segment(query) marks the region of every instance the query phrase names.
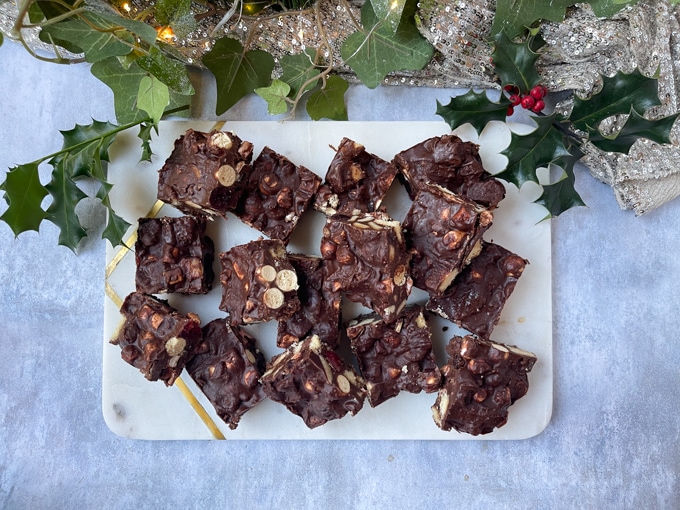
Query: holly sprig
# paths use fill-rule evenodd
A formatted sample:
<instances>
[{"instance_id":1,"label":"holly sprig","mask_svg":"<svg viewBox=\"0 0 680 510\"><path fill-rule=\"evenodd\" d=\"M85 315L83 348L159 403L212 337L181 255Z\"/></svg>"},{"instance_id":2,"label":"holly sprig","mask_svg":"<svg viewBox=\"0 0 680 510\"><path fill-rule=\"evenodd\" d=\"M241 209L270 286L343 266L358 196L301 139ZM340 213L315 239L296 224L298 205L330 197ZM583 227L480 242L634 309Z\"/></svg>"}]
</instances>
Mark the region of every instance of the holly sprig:
<instances>
[{"instance_id":1,"label":"holly sprig","mask_svg":"<svg viewBox=\"0 0 680 510\"><path fill-rule=\"evenodd\" d=\"M575 95L573 107L567 115L543 113L546 89L536 68L536 62L545 43L538 35L537 31L531 31L519 40L512 40L503 32L497 33L492 39L494 47L492 58L502 91L498 100L491 100L486 93L471 92L454 98L446 106L438 103L436 111L453 129L468 122L480 133L489 121L506 121L518 105L529 111L536 128L526 134L512 132L510 145L501 152L508 158L506 168L495 176L519 187L530 181L541 185L543 191L536 201L547 209L547 217L556 216L573 207L585 205L575 188L574 165L583 158L585 144L589 143L606 152L628 153L635 141L642 137L660 143L670 143L669 134L678 114L652 120L644 117L644 113L650 108L661 104L658 95L657 77L646 77L636 70L628 74L619 72L612 77L602 77L602 88L588 99ZM628 115L622 129L610 134L604 134L600 128L603 121L615 115ZM553 179L548 182L540 182L536 171L546 167Z\"/></svg>"}]
</instances>

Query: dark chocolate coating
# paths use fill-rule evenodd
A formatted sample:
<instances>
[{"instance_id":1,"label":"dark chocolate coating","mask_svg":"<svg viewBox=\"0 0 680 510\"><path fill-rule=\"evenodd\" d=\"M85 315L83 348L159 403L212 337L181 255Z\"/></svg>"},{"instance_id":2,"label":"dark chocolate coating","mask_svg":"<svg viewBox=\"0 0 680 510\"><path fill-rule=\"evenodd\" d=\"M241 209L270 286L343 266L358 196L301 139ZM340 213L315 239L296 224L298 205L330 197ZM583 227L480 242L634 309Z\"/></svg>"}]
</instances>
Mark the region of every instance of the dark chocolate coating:
<instances>
[{"instance_id":1,"label":"dark chocolate coating","mask_svg":"<svg viewBox=\"0 0 680 510\"><path fill-rule=\"evenodd\" d=\"M439 297L431 296L426 305L427 309L440 315L472 333L487 339L500 319L501 313L528 261L500 246L492 243L484 243L481 253L460 273L449 288Z\"/></svg>"},{"instance_id":2,"label":"dark chocolate coating","mask_svg":"<svg viewBox=\"0 0 680 510\"><path fill-rule=\"evenodd\" d=\"M442 369L444 382L432 407L435 423L442 429L447 431L453 429L473 435L487 434L507 423L508 409L515 401L526 394L529 386L527 374L531 371L536 361L535 355L513 347L484 340L472 335L462 337L454 337L446 347L450 359Z\"/></svg>"},{"instance_id":3,"label":"dark chocolate coating","mask_svg":"<svg viewBox=\"0 0 680 510\"><path fill-rule=\"evenodd\" d=\"M316 208L329 215L340 213L351 215L357 212L373 212L378 210L381 202L391 185L397 173L397 168L392 164L366 151L364 146L347 138L343 138L327 171L324 183L319 190L315 204Z\"/></svg>"},{"instance_id":4,"label":"dark chocolate coating","mask_svg":"<svg viewBox=\"0 0 680 510\"><path fill-rule=\"evenodd\" d=\"M329 421L341 418L348 413L354 415L362 409L366 394L364 383L361 377L334 352L322 343L317 336L311 336L304 340L291 345L287 350L273 358L261 380L266 395L274 401L282 404L295 415L300 416L308 428L315 428Z\"/></svg>"},{"instance_id":5,"label":"dark chocolate coating","mask_svg":"<svg viewBox=\"0 0 680 510\"><path fill-rule=\"evenodd\" d=\"M188 214L196 215L201 214L225 216L226 212L234 210L237 206L245 185L245 180L250 172L253 147L252 143L242 140L235 134L215 131L208 133L199 132L189 129L185 134L175 141L174 149L159 172L158 199L174 206ZM227 172L221 172L222 167L233 169L233 183L231 178L226 181L229 185L223 185L226 179L220 177Z\"/></svg>"},{"instance_id":6,"label":"dark chocolate coating","mask_svg":"<svg viewBox=\"0 0 680 510\"><path fill-rule=\"evenodd\" d=\"M289 261L283 242L278 240L261 240L237 246L226 252L219 254L222 267L220 277L222 288L222 297L219 308L228 314L231 325L289 319L299 308L300 304L297 294L297 275ZM287 277L284 282L283 276Z\"/></svg>"},{"instance_id":7,"label":"dark chocolate coating","mask_svg":"<svg viewBox=\"0 0 680 510\"><path fill-rule=\"evenodd\" d=\"M253 169L248 179L237 214L245 223L259 230L269 237L287 242L300 217L306 209L321 183L321 178L303 166L297 166L288 159L267 147L265 147L253 164Z\"/></svg>"},{"instance_id":8,"label":"dark chocolate coating","mask_svg":"<svg viewBox=\"0 0 680 510\"><path fill-rule=\"evenodd\" d=\"M234 430L244 414L265 398L264 392L259 380L265 370L266 364L265 358L257 348L255 339L239 328L229 326L225 319L215 319L203 327L203 340L198 347L196 354L186 367L188 372L212 404L220 418Z\"/></svg>"},{"instance_id":9,"label":"dark chocolate coating","mask_svg":"<svg viewBox=\"0 0 680 510\"><path fill-rule=\"evenodd\" d=\"M431 333L423 313L423 306L411 305L392 324L386 324L375 314L361 316L350 322L346 331L351 343L351 347L357 359L361 374L365 381L370 405L374 407L389 399L398 395L401 390L413 393L425 392L430 393L437 391L441 383L441 374L433 354Z\"/></svg>"},{"instance_id":10,"label":"dark chocolate coating","mask_svg":"<svg viewBox=\"0 0 680 510\"><path fill-rule=\"evenodd\" d=\"M433 137L397 154L394 159L395 164L406 180L407 188L412 199L428 182L432 182L490 208L495 208L505 195L505 189L502 183L484 169L478 152L479 146L471 142L464 142L455 135L445 135L440 137Z\"/></svg>"},{"instance_id":11,"label":"dark chocolate coating","mask_svg":"<svg viewBox=\"0 0 680 510\"><path fill-rule=\"evenodd\" d=\"M491 226L494 213L477 204L436 185L431 185L419 191L403 223L403 227L407 240L407 244L413 255L411 269L414 285L433 295L441 295L452 282L456 275L480 252L483 233Z\"/></svg>"},{"instance_id":12,"label":"dark chocolate coating","mask_svg":"<svg viewBox=\"0 0 680 510\"><path fill-rule=\"evenodd\" d=\"M206 221L204 217L194 217L187 216L178 218L167 217L157 218L139 218L138 234L135 249L136 270L135 281L137 291L149 294L160 294L176 292L187 294L205 294L211 289L214 276L212 268L214 257L214 245L211 239L205 235Z\"/></svg>"},{"instance_id":13,"label":"dark chocolate coating","mask_svg":"<svg viewBox=\"0 0 680 510\"><path fill-rule=\"evenodd\" d=\"M139 292L133 292L126 297L120 311L125 319L116 337L111 340L112 344L120 346L122 359L140 370L147 379L152 381L161 380L170 387L182 371L186 363L192 358L202 339L202 335L199 318L194 314L183 315L167 304L167 302Z\"/></svg>"},{"instance_id":14,"label":"dark chocolate coating","mask_svg":"<svg viewBox=\"0 0 680 510\"><path fill-rule=\"evenodd\" d=\"M350 217L339 215L329 217L323 231L321 246L321 254L325 261L328 273L326 284L332 292L342 291L349 300L363 304L376 312L387 322L393 322L404 308L412 286L408 268L410 260L399 224L380 213L368 213Z\"/></svg>"},{"instance_id":15,"label":"dark chocolate coating","mask_svg":"<svg viewBox=\"0 0 680 510\"><path fill-rule=\"evenodd\" d=\"M300 309L287 320L278 322L277 346L285 348L291 344L312 335L316 335L327 345L333 349L338 346L341 297L340 293L332 291L324 286L326 272L323 260L317 257L291 254L288 259L298 275L299 286L298 295L301 304Z\"/></svg>"}]
</instances>

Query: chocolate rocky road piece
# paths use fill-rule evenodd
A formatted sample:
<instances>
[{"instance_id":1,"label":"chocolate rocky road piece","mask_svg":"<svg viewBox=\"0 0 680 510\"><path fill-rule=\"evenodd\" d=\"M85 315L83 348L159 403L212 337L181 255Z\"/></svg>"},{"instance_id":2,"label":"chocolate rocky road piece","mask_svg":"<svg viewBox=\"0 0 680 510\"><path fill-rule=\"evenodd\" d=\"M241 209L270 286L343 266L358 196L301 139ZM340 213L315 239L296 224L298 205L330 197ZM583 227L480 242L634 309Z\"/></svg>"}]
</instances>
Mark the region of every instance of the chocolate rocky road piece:
<instances>
[{"instance_id":1,"label":"chocolate rocky road piece","mask_svg":"<svg viewBox=\"0 0 680 510\"><path fill-rule=\"evenodd\" d=\"M515 288L517 281L522 274L528 261L504 248L494 243L484 243L480 254L472 260L440 297L430 297L426 305L427 309L455 323L461 327L481 337L488 338L499 320L505 304Z\"/></svg>"},{"instance_id":2,"label":"chocolate rocky road piece","mask_svg":"<svg viewBox=\"0 0 680 510\"><path fill-rule=\"evenodd\" d=\"M464 337L454 337L446 347L449 359L442 369L444 383L432 408L434 421L440 428L447 431L453 429L475 435L486 434L503 425L507 422L509 406L527 393L529 385L527 375L537 360L535 355L516 347L492 342L469 335Z\"/></svg>"},{"instance_id":3,"label":"chocolate rocky road piece","mask_svg":"<svg viewBox=\"0 0 680 510\"><path fill-rule=\"evenodd\" d=\"M382 213L367 213L350 216L336 215L328 218L323 230L323 236L321 242L321 254L325 261L327 269L326 287L333 292L342 291L349 300L360 303L378 313L385 322L393 322L404 308L412 287L412 282L409 272L410 256L406 250L405 243L400 224Z\"/></svg>"},{"instance_id":4,"label":"chocolate rocky road piece","mask_svg":"<svg viewBox=\"0 0 680 510\"><path fill-rule=\"evenodd\" d=\"M432 350L432 337L422 307L418 305L410 305L392 324L386 324L375 314L363 315L350 322L346 330L362 376L366 382L369 404L374 407L389 399L398 395L401 390L413 393L431 393L440 389L441 375Z\"/></svg>"},{"instance_id":5,"label":"chocolate rocky road piece","mask_svg":"<svg viewBox=\"0 0 680 510\"><path fill-rule=\"evenodd\" d=\"M287 320L278 322L277 346L285 348L293 343L312 335L317 335L325 344L334 349L339 345L339 331L341 296L338 292L333 292L324 286L326 272L323 260L317 257L294 254L290 254L289 259L297 274L299 284L298 295L301 304L300 309Z\"/></svg>"},{"instance_id":6,"label":"chocolate rocky road piece","mask_svg":"<svg viewBox=\"0 0 680 510\"><path fill-rule=\"evenodd\" d=\"M185 316L172 307L167 302L139 292L133 292L126 297L120 311L124 318L123 324L111 343L120 346L122 360L139 369L146 378L151 381L162 380L167 386L171 386L182 371L185 365L193 356L202 339L202 334L199 317L191 312Z\"/></svg>"},{"instance_id":7,"label":"chocolate rocky road piece","mask_svg":"<svg viewBox=\"0 0 680 510\"><path fill-rule=\"evenodd\" d=\"M174 206L186 213L195 215L204 214L211 218L225 215L236 208L245 185L245 180L250 172L253 147L252 143L242 140L233 133L213 131L209 133L198 132L190 129L175 142L174 149L159 172L158 199Z\"/></svg>"},{"instance_id":8,"label":"chocolate rocky road piece","mask_svg":"<svg viewBox=\"0 0 680 510\"><path fill-rule=\"evenodd\" d=\"M244 414L265 398L264 392L259 380L266 367L265 358L257 348L255 339L239 328L230 326L225 319L215 319L203 327L203 340L198 347L196 354L186 367L188 372L212 404L220 418L226 422L231 429L235 429Z\"/></svg>"},{"instance_id":9,"label":"chocolate rocky road piece","mask_svg":"<svg viewBox=\"0 0 680 510\"><path fill-rule=\"evenodd\" d=\"M356 211L365 212L373 212L379 210L381 202L389 189L397 173L397 168L392 164L366 151L364 146L347 138L343 138L327 171L324 183L319 189L315 203L316 208L329 216L337 213L352 214Z\"/></svg>"},{"instance_id":10,"label":"chocolate rocky road piece","mask_svg":"<svg viewBox=\"0 0 680 510\"><path fill-rule=\"evenodd\" d=\"M435 296L441 296L459 273L481 250L483 233L492 225L493 213L482 206L453 193L437 185L430 185L418 192L407 214L403 224L408 246L413 254L411 272L415 286L422 289Z\"/></svg>"},{"instance_id":11,"label":"chocolate rocky road piece","mask_svg":"<svg viewBox=\"0 0 680 510\"><path fill-rule=\"evenodd\" d=\"M350 366L344 363L338 354L321 342L318 336L314 335L292 345L286 351L272 358L261 380L266 395L274 401L282 404L295 415L300 416L308 428L315 428L329 421L341 418L348 413L354 415L362 409L366 394L364 381Z\"/></svg>"},{"instance_id":12,"label":"chocolate rocky road piece","mask_svg":"<svg viewBox=\"0 0 680 510\"><path fill-rule=\"evenodd\" d=\"M253 164L253 169L248 179L237 214L245 223L259 230L269 237L287 242L300 217L306 209L321 183L321 178L303 166L297 166L288 159L267 147L265 147Z\"/></svg>"},{"instance_id":13,"label":"chocolate rocky road piece","mask_svg":"<svg viewBox=\"0 0 680 510\"><path fill-rule=\"evenodd\" d=\"M446 135L428 139L396 155L393 161L406 180L407 189L412 199L428 182L432 182L490 208L495 208L505 195L505 189L502 183L483 168L478 145L470 142L463 142L457 135Z\"/></svg>"},{"instance_id":14,"label":"chocolate rocky road piece","mask_svg":"<svg viewBox=\"0 0 680 510\"><path fill-rule=\"evenodd\" d=\"M300 308L300 302L297 295L298 283L297 275L289 260L283 242L276 240L259 240L237 246L226 252L219 254L222 267L220 277L222 288L222 296L219 308L228 313L230 324L235 325L288 319Z\"/></svg>"},{"instance_id":15,"label":"chocolate rocky road piece","mask_svg":"<svg viewBox=\"0 0 680 510\"><path fill-rule=\"evenodd\" d=\"M149 294L160 294L176 292L187 294L205 294L210 290L214 276L212 266L214 255L214 245L211 239L205 235L206 221L204 217L185 217L140 218L135 246L136 271L135 280L137 291Z\"/></svg>"}]
</instances>

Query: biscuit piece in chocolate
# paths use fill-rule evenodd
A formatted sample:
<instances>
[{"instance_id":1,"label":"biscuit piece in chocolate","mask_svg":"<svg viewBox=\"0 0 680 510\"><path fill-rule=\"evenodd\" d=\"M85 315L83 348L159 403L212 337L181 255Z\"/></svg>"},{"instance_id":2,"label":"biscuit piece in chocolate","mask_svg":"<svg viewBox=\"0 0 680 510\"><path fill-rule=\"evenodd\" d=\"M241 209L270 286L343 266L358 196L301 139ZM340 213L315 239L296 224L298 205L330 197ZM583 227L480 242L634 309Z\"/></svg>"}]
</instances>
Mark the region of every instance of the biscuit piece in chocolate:
<instances>
[{"instance_id":1,"label":"biscuit piece in chocolate","mask_svg":"<svg viewBox=\"0 0 680 510\"><path fill-rule=\"evenodd\" d=\"M423 189L429 181L490 208L495 208L505 195L504 185L485 170L478 152L479 146L470 142L464 142L458 137L452 134L428 139L396 155L393 161L405 179L409 194L413 200L419 190Z\"/></svg>"},{"instance_id":2,"label":"biscuit piece in chocolate","mask_svg":"<svg viewBox=\"0 0 680 510\"><path fill-rule=\"evenodd\" d=\"M374 407L399 394L402 390L413 393L432 393L439 389L441 381L441 374L433 354L431 333L421 306L412 305L407 307L394 323L386 324L375 314L360 316L349 323L346 330L353 351L357 359L361 374L365 381L370 405Z\"/></svg>"},{"instance_id":3,"label":"biscuit piece in chocolate","mask_svg":"<svg viewBox=\"0 0 680 510\"><path fill-rule=\"evenodd\" d=\"M225 216L227 212L236 209L250 171L253 148L252 143L242 140L233 133L215 131L208 133L199 132L189 129L185 134L175 141L174 149L159 172L158 199L174 206L186 213L195 215L204 214L210 217Z\"/></svg>"},{"instance_id":4,"label":"biscuit piece in chocolate","mask_svg":"<svg viewBox=\"0 0 680 510\"><path fill-rule=\"evenodd\" d=\"M310 203L321 182L321 178L303 166L296 166L287 158L266 147L254 162L237 214L245 223L259 230L269 237L287 242L299 219Z\"/></svg>"},{"instance_id":5,"label":"biscuit piece in chocolate","mask_svg":"<svg viewBox=\"0 0 680 510\"><path fill-rule=\"evenodd\" d=\"M389 189L397 173L397 168L392 164L366 151L364 146L347 138L343 138L327 171L324 183L319 189L315 203L316 208L328 215L339 213L351 215L356 211L363 212L373 212L379 210L381 202Z\"/></svg>"},{"instance_id":6,"label":"biscuit piece in chocolate","mask_svg":"<svg viewBox=\"0 0 680 510\"><path fill-rule=\"evenodd\" d=\"M237 427L242 416L265 397L259 378L265 372L266 362L261 352L257 349L255 339L238 327L231 327L225 319L215 319L203 327L203 340L198 347L195 356L186 366L188 372L212 404L220 417L232 430Z\"/></svg>"},{"instance_id":7,"label":"biscuit piece in chocolate","mask_svg":"<svg viewBox=\"0 0 680 510\"><path fill-rule=\"evenodd\" d=\"M214 276L212 266L214 255L214 245L211 239L205 235L206 221L204 217L185 216L181 217L143 218L139 220L135 252L136 268L135 281L137 291L149 294L160 294L176 292L187 294L205 294L211 289Z\"/></svg>"},{"instance_id":8,"label":"biscuit piece in chocolate","mask_svg":"<svg viewBox=\"0 0 680 510\"><path fill-rule=\"evenodd\" d=\"M323 344L317 336L313 335L304 340L291 345L288 349L271 360L261 380L266 395L272 400L282 404L295 415L300 416L308 428L315 428L329 421L341 418L348 413L354 415L362 409L366 394L364 380L333 351Z\"/></svg>"},{"instance_id":9,"label":"biscuit piece in chocolate","mask_svg":"<svg viewBox=\"0 0 680 510\"><path fill-rule=\"evenodd\" d=\"M187 362L192 358L202 339L202 334L199 317L191 313L184 315L172 307L167 302L139 292L133 292L126 297L120 311L124 318L123 324L111 343L120 346L122 359L139 370L150 381L162 380L167 386L171 386L182 371Z\"/></svg>"},{"instance_id":10,"label":"biscuit piece in chocolate","mask_svg":"<svg viewBox=\"0 0 680 510\"><path fill-rule=\"evenodd\" d=\"M323 260L317 257L294 254L290 254L289 259L297 274L299 283L298 296L301 304L300 309L287 320L278 322L277 346L285 348L293 343L312 335L316 335L327 345L333 349L338 347L341 298L340 293L331 291L324 285L326 273Z\"/></svg>"},{"instance_id":11,"label":"biscuit piece in chocolate","mask_svg":"<svg viewBox=\"0 0 680 510\"><path fill-rule=\"evenodd\" d=\"M537 359L535 355L516 347L492 342L470 335L463 337L454 337L446 347L449 359L442 369L444 382L432 407L434 422L442 429L447 431L453 429L473 435L486 434L506 424L508 417L508 408L518 399L527 393L529 385L527 376Z\"/></svg>"},{"instance_id":12,"label":"biscuit piece in chocolate","mask_svg":"<svg viewBox=\"0 0 680 510\"><path fill-rule=\"evenodd\" d=\"M430 297L426 305L427 309L455 323L461 327L481 337L488 338L500 318L501 313L528 261L500 246L492 243L484 243L481 251L459 275L440 297Z\"/></svg>"},{"instance_id":13,"label":"biscuit piece in chocolate","mask_svg":"<svg viewBox=\"0 0 680 510\"><path fill-rule=\"evenodd\" d=\"M483 233L492 225L493 213L482 206L453 193L437 185L430 185L419 191L403 223L409 249L413 253L411 272L415 286L422 289L435 296L441 296L459 273L481 250Z\"/></svg>"},{"instance_id":14,"label":"biscuit piece in chocolate","mask_svg":"<svg viewBox=\"0 0 680 510\"><path fill-rule=\"evenodd\" d=\"M327 277L326 284L330 290L335 292L342 291L349 300L360 303L376 312L387 322L393 322L405 307L412 285L409 269L410 256L407 251L400 224L382 213L375 212L350 216L336 215L327 219L321 242L321 254L325 261L327 269Z\"/></svg>"},{"instance_id":15,"label":"biscuit piece in chocolate","mask_svg":"<svg viewBox=\"0 0 680 510\"><path fill-rule=\"evenodd\" d=\"M219 254L221 269L220 279L222 286L222 296L219 308L227 313L231 325L262 322L273 320L286 320L299 309L300 303L297 295L298 283L297 275L289 260L283 242L278 240L260 240L243 245L235 246L231 250Z\"/></svg>"}]
</instances>

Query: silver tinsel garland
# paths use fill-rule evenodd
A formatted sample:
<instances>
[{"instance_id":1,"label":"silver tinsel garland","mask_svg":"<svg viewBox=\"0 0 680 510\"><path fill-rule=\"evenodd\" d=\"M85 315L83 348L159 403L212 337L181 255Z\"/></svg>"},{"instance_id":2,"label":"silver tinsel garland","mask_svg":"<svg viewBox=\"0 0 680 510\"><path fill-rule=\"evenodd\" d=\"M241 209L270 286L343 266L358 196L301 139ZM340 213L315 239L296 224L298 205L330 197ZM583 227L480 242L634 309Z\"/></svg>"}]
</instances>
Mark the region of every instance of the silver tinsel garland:
<instances>
[{"instance_id":1,"label":"silver tinsel garland","mask_svg":"<svg viewBox=\"0 0 680 510\"><path fill-rule=\"evenodd\" d=\"M642 0L608 19L597 18L587 4L579 4L569 9L563 23L542 23L541 35L546 42L538 62L540 74L551 91L572 91L585 97L599 90L601 75L611 76L620 71L628 73L637 68L645 75L652 76L659 72L659 94L662 104L644 114L650 119L680 112L680 6L673 7L665 0ZM170 42L187 64L200 66L202 57L219 37L228 35L272 54L277 61L284 55L299 53L308 48L319 49L325 65L332 65L338 73L351 82L357 81L351 70L343 64L340 49L347 36L356 31L361 1L319 0L314 6L300 13L274 14L264 11L255 17L236 14L225 22L222 17L226 9L216 9L213 4L193 4L193 12L200 21L189 33L173 35ZM417 11L419 29L437 50L435 57L422 71L394 73L385 79L385 84L458 88L497 88L490 57L492 49L486 40L492 24L496 0L422 0ZM680 195L680 121L673 126L670 144L661 145L641 139L636 142L628 155L606 153L588 144L583 162L594 176L612 187L621 207L642 214ZM15 0L7 0L0 4L0 30L9 33L16 13ZM121 0L120 7L134 14L147 8L154 0ZM624 118L614 118L607 122L603 129L615 130ZM569 109L569 101L557 107Z\"/></svg>"}]
</instances>

